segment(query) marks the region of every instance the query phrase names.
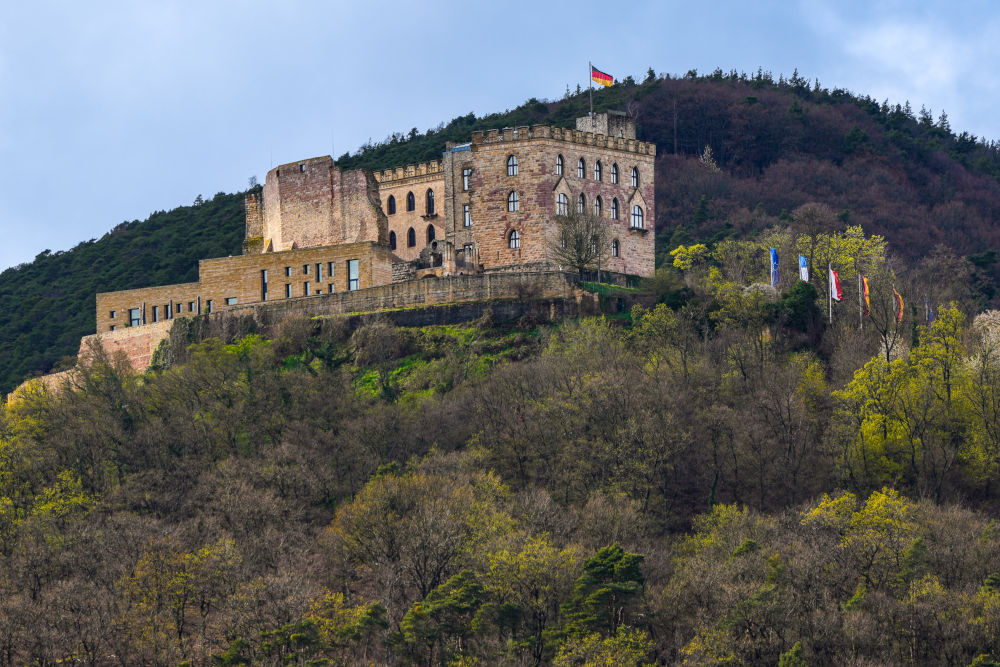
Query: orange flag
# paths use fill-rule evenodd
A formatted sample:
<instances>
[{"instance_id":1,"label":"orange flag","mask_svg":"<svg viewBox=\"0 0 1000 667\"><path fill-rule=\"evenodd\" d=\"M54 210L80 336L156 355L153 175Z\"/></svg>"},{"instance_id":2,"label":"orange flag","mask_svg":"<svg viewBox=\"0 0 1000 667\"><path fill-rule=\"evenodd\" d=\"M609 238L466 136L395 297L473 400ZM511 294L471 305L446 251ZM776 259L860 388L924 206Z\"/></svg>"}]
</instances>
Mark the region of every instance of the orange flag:
<instances>
[{"instance_id":1,"label":"orange flag","mask_svg":"<svg viewBox=\"0 0 1000 667\"><path fill-rule=\"evenodd\" d=\"M864 315L869 317L870 311L870 296L869 285L867 277L863 275L862 279L863 285L864 314Z\"/></svg>"},{"instance_id":2,"label":"orange flag","mask_svg":"<svg viewBox=\"0 0 1000 667\"><path fill-rule=\"evenodd\" d=\"M895 288L893 289L896 306L896 321L897 323L901 322L903 315L904 308L904 304L903 299L899 292Z\"/></svg>"}]
</instances>

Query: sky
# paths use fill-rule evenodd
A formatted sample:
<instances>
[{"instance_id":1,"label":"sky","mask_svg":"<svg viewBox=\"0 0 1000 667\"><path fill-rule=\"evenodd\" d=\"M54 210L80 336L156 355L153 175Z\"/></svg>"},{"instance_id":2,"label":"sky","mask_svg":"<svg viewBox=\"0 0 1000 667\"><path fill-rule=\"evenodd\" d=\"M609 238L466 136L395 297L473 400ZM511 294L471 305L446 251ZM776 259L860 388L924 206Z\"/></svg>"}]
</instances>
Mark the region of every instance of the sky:
<instances>
[{"instance_id":1,"label":"sky","mask_svg":"<svg viewBox=\"0 0 1000 667\"><path fill-rule=\"evenodd\" d=\"M6 0L0 24L0 270L28 261L44 250L60 251L101 236L117 224L225 192L244 191L251 175L261 180L272 166L309 157L357 151L361 145L415 127L421 132L470 111L480 115L512 108L530 98L557 99L570 87L587 86L589 62L618 78L642 78L651 66L658 74L764 69L787 77L796 69L807 79L879 99L947 113L952 129L1000 141L1000 117L998 113L1000 4L991 0L940 2L667 0L508 2L281 0L103 1Z\"/></svg>"}]
</instances>

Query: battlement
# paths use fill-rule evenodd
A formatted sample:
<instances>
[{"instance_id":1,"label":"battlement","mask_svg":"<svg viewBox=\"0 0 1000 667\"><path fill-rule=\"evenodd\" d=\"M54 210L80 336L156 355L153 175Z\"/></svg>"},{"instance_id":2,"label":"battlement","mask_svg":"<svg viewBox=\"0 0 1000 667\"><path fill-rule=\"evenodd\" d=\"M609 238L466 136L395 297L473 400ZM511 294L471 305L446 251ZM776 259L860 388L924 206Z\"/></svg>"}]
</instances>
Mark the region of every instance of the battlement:
<instances>
[{"instance_id":1,"label":"battlement","mask_svg":"<svg viewBox=\"0 0 1000 667\"><path fill-rule=\"evenodd\" d=\"M624 151L636 154L655 156L656 152L655 144L634 139L597 134L593 132L542 125L522 126L484 131L474 131L471 136L472 146L531 140L544 139Z\"/></svg>"},{"instance_id":2,"label":"battlement","mask_svg":"<svg viewBox=\"0 0 1000 667\"><path fill-rule=\"evenodd\" d=\"M375 178L380 184L403 180L420 176L433 175L441 174L443 170L440 160L433 160L425 163L415 164L374 172Z\"/></svg>"}]
</instances>

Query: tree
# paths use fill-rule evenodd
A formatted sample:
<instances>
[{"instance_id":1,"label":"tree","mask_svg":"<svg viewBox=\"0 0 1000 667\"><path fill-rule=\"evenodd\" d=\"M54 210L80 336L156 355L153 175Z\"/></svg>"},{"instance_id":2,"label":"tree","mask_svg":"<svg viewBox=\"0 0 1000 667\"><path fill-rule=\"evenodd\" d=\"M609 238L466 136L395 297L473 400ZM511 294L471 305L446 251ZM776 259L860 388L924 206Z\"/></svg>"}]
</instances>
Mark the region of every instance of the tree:
<instances>
[{"instance_id":1,"label":"tree","mask_svg":"<svg viewBox=\"0 0 1000 667\"><path fill-rule=\"evenodd\" d=\"M609 256L610 235L607 225L601 217L579 212L556 216L556 234L549 246L551 259L560 265L576 270L582 279L585 271L596 269L600 271L602 261Z\"/></svg>"}]
</instances>

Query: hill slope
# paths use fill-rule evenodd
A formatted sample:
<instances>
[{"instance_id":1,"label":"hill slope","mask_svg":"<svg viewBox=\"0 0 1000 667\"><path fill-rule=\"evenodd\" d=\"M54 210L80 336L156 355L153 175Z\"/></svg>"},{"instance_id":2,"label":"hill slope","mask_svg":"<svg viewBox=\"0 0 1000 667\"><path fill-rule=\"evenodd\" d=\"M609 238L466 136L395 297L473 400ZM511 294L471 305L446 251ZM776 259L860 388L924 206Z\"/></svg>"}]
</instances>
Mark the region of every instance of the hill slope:
<instances>
[{"instance_id":1,"label":"hill slope","mask_svg":"<svg viewBox=\"0 0 1000 667\"><path fill-rule=\"evenodd\" d=\"M969 258L989 277L996 277L995 253L984 249L1000 246L1000 160L996 144L951 131L945 116L937 119L837 89L828 90L794 75L788 80L759 71L751 76L718 70L710 75L625 81L594 93L594 109L628 109L638 120L640 138L658 144L656 225L660 257L679 243L751 235L770 226L791 223L790 211L807 202L822 202L840 214L838 224L851 223L887 237L898 252L911 259L925 255L940 243ZM242 195L219 195L199 208L185 207L119 226L100 240L83 243L66 253L42 253L32 262L0 273L0 390L8 390L26 376L50 370L62 356L75 354L80 336L93 331L93 297L96 292L181 282L195 278L197 259L239 253L243 222ZM567 126L590 108L583 92L551 103L533 99L514 109L478 118L470 113L422 134L412 130L337 158L340 167L382 168L439 158L446 141L467 141L472 130L540 123ZM697 158L710 146L718 170ZM991 282L985 285L986 297L994 297Z\"/></svg>"}]
</instances>

